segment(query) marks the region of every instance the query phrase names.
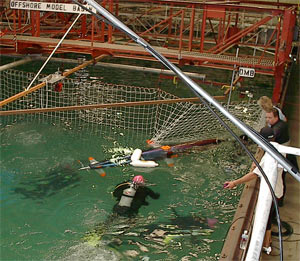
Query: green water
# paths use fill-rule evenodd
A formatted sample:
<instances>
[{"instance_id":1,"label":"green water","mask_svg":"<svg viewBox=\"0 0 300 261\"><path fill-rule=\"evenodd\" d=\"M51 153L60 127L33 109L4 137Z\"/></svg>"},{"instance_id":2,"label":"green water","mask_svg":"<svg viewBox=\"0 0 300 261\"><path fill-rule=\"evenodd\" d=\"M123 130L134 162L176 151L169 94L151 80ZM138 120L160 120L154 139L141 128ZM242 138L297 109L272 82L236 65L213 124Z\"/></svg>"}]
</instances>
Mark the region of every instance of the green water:
<instances>
[{"instance_id":1,"label":"green water","mask_svg":"<svg viewBox=\"0 0 300 261\"><path fill-rule=\"evenodd\" d=\"M182 260L215 260L219 257L225 237L232 221L242 188L234 190L223 190L224 180L233 179L246 173L250 164L248 159L233 142L226 142L200 150L189 152L174 159L174 167L168 167L166 162L160 160L159 167L152 169L144 169L127 166L106 169L106 177L100 177L96 171L79 171L80 166L88 164L88 157L92 156L99 160L108 159L123 149L146 149L145 140L152 137L143 137L143 134L122 130L115 130L100 134L82 126L70 127L51 123L25 120L22 115L9 124L6 118L1 118L0 180L1 196L1 260ZM110 226L102 227L109 218L116 200L110 195L116 184L132 178L135 174L143 174L150 188L161 194L159 200L147 199L149 205L141 208L135 220L116 219ZM113 72L113 77L111 70L96 67L89 70L90 75L100 77L105 81L123 84L150 87L161 87L180 97L191 97L191 92L180 83L176 85L170 80L162 81L155 75L124 71ZM213 96L222 94L224 90L217 90L205 85ZM40 65L35 61L35 69L24 66L31 71L37 71ZM60 64L52 64L53 73ZM64 65L64 69L74 67L74 65ZM208 221L217 222L213 227ZM226 76L230 83L231 73Z\"/></svg>"},{"instance_id":2,"label":"green water","mask_svg":"<svg viewBox=\"0 0 300 261\"><path fill-rule=\"evenodd\" d=\"M247 159L243 154L239 154L235 144L231 142L225 142L201 151L193 151L180 156L174 160L174 167L170 167L162 160L156 169L144 169L127 166L106 169L106 177L101 177L94 171L78 170L82 165L86 165L89 155L101 160L109 158L116 153L116 149L126 148L123 142L108 134L94 136L87 132L67 129L61 126L44 123L19 121L8 125L1 123L1 180L1 260L143 260L179 260L186 256L190 260L216 260L222 248L223 241L230 226L242 187L237 190L222 190L224 181L244 174L247 170ZM161 194L158 200L148 199L149 205L141 208L136 219L131 221L116 220L111 226L105 228L106 233L96 247L84 241L86 233L100 227L110 215L116 201L111 195L115 185L137 174L143 174L151 189ZM133 140L126 140L127 148L147 147ZM150 235L156 229L166 233L162 237ZM213 226L209 226L207 221L212 219L218 222ZM179 218L175 219L174 210L178 213ZM190 227L195 221L196 227ZM128 257L131 253L135 257Z\"/></svg>"}]
</instances>

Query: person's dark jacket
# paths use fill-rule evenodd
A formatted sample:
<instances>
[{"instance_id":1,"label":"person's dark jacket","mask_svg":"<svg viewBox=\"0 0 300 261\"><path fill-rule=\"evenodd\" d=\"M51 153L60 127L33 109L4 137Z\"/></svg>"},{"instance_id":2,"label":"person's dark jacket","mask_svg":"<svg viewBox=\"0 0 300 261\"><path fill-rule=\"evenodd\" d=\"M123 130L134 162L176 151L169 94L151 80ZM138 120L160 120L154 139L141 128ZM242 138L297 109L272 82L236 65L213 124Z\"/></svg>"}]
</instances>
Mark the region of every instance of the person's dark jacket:
<instances>
[{"instance_id":1,"label":"person's dark jacket","mask_svg":"<svg viewBox=\"0 0 300 261\"><path fill-rule=\"evenodd\" d=\"M281 120L278 120L275 124L270 127L273 129L274 135L274 141L280 144L282 144L288 142L290 138L289 136L288 125L287 123Z\"/></svg>"}]
</instances>

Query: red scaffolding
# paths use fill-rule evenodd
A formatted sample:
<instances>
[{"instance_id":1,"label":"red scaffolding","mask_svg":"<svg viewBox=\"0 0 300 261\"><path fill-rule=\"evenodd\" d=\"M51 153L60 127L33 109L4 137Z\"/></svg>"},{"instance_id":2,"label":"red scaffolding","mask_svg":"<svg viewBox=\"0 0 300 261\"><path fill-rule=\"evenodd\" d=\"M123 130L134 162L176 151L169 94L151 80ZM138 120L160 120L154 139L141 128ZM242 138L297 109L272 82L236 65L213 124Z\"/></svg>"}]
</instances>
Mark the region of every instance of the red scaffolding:
<instances>
[{"instance_id":1,"label":"red scaffolding","mask_svg":"<svg viewBox=\"0 0 300 261\"><path fill-rule=\"evenodd\" d=\"M292 49L293 36L296 19L296 5L275 3L259 1L223 1L213 2L174 1L170 0L166 1L151 0L147 1L137 0L126 1L120 0L103 0L102 5L138 34L146 40L172 62L181 65L187 64L196 66L232 70L236 67L244 67L253 68L257 74L272 75L275 79L275 85L273 93L273 101L279 101L282 89L285 68L290 60L289 55ZM58 6L56 11L16 9L12 1L1 6L1 53L17 53L21 54L48 53L52 51L78 14L74 13L61 12L59 4L73 3L68 0L46 0ZM80 20L71 31L58 50L59 53L80 53L89 54L94 57L104 54L131 59L156 60L150 54L141 47L132 42L125 34L99 20L92 15L82 14ZM237 46L240 52L236 58L236 50ZM45 2L36 0L31 2L40 3Z\"/></svg>"}]
</instances>

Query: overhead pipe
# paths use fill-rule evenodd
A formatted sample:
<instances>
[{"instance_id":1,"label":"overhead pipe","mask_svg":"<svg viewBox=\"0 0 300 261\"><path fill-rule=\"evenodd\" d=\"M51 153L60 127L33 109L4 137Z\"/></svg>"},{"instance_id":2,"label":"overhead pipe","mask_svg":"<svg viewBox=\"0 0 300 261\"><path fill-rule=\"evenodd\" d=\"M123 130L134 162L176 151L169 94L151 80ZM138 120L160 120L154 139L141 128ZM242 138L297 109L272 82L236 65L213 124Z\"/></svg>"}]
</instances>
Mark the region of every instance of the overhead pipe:
<instances>
[{"instance_id":1,"label":"overhead pipe","mask_svg":"<svg viewBox=\"0 0 300 261\"><path fill-rule=\"evenodd\" d=\"M20 65L22 65L29 62L33 60L31 57L27 57L21 60L16 61L11 63L0 66L0 72L2 71L16 67Z\"/></svg>"}]
</instances>

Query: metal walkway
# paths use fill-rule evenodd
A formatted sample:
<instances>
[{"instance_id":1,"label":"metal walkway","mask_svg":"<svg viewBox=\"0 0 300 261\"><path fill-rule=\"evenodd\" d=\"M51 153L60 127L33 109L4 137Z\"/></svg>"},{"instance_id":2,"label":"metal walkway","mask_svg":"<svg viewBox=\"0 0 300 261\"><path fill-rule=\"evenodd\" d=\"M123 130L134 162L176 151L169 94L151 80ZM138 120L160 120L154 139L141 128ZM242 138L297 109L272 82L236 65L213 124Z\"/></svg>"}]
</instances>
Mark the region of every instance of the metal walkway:
<instances>
[{"instance_id":1,"label":"metal walkway","mask_svg":"<svg viewBox=\"0 0 300 261\"><path fill-rule=\"evenodd\" d=\"M218 54L183 51L179 54L178 50L174 50L162 47L156 47L154 48L168 58L176 61L185 60L192 60L196 62L220 64L225 64L232 67L233 65L244 66L255 66L267 71L263 73L273 75L274 65L275 67L274 59L261 59L257 57L240 57ZM96 51L111 53L112 55L121 57L127 54L135 53L136 56L140 56L151 60L155 60L145 49L134 43L126 44L114 44L95 42L80 40L69 40L65 39L62 44L62 48L65 46L72 50L80 52L80 49L90 48ZM3 42L12 40L26 42L30 44L40 45L44 50L47 49L50 51L58 44L59 40L45 37L23 36L19 35L15 36L11 35L5 35L1 37L1 41Z\"/></svg>"}]
</instances>

